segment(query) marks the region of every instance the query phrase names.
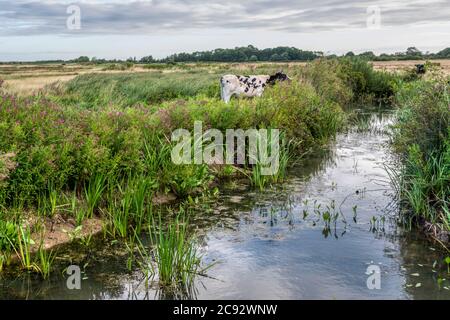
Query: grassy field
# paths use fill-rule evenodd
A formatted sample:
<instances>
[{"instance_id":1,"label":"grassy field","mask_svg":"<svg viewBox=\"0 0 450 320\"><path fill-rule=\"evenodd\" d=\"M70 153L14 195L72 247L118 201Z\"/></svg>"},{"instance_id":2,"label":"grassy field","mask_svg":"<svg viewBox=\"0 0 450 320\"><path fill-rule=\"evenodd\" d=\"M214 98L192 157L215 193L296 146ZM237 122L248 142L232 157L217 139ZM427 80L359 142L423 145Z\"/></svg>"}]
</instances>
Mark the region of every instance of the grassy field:
<instances>
[{"instance_id":1,"label":"grassy field","mask_svg":"<svg viewBox=\"0 0 450 320\"><path fill-rule=\"evenodd\" d=\"M410 69L402 72L401 68L413 66L416 62L399 62L399 70L395 73L376 70L387 67L386 62L373 65L358 59L318 60L308 64L290 63L139 65L0 65L0 79L5 79L0 99L0 270L16 259L23 269L39 273L46 277L51 266L51 255L44 254L43 248L74 239L84 239L94 232L103 231L106 238L126 240L137 264L148 267L149 253L140 245L139 234L150 224L150 237L155 240L157 268L164 271L163 282L189 282L183 266L196 271L200 268L193 245L195 241L185 229L181 235L172 236L180 221L186 221L189 207L200 205L203 198L216 196L222 181L229 179L243 179L256 188L262 189L285 180L289 160L302 155L314 146L327 144L346 124L351 114L343 111L354 105L362 106L395 101L402 115L395 142L399 154L405 155L405 163L423 161L413 152L419 147L421 157L436 159L438 171L444 162L443 175L436 190L432 174L419 177L421 182L433 184L432 192L421 190L422 202L430 199L440 218L448 206L448 117L448 87L444 82L411 77ZM193 129L194 120L201 120L205 127L216 128L223 131L229 128L279 128L283 133L282 153L284 160L275 176L260 176L257 164L243 166L175 165L171 160L170 134L177 128ZM260 99L233 99L230 104L224 104L219 97L218 79L223 73L260 74L272 73L282 69L294 80L289 84L280 84L268 89ZM175 217L171 224L155 223L155 211L162 199L178 199L172 207ZM420 119L410 122L426 109L439 130L430 134ZM418 127L423 133L417 147L413 147L412 134ZM413 180L399 187L403 194L416 187ZM422 101L422 89L429 93ZM409 170L395 174L409 176ZM437 69L450 66L443 62ZM435 88L441 82L444 89ZM437 100L439 107L429 101Z\"/></svg>"},{"instance_id":2,"label":"grassy field","mask_svg":"<svg viewBox=\"0 0 450 320\"><path fill-rule=\"evenodd\" d=\"M240 73L266 69L276 70L281 69L290 69L297 66L304 66L308 63L302 62L276 63L262 63L236 63L232 64L216 63L190 63L175 65L164 65L160 64L146 65L107 64L103 65L87 64L44 64L40 65L24 64L16 65L0 64L0 79L5 80L4 87L9 92L24 95L31 94L40 90L51 84L59 82L63 83L73 79L80 75L96 73L106 75L111 74L134 73L155 73L154 78L162 74L175 73L188 70L194 70L197 72L205 72L215 76L233 70L233 72ZM411 60L409 61L377 61L371 62L375 70L393 72L404 72L410 69L414 68L415 64L426 62L422 60ZM433 63L439 64L441 69L444 74L450 75L450 60L433 60Z\"/></svg>"}]
</instances>

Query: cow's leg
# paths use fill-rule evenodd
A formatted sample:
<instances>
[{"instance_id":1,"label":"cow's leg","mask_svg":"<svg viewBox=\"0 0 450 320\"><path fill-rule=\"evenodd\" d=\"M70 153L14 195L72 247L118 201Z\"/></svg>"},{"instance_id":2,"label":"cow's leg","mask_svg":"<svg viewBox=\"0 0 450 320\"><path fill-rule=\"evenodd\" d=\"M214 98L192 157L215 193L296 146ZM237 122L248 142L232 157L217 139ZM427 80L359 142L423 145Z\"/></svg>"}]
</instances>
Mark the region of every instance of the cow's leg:
<instances>
[{"instance_id":1,"label":"cow's leg","mask_svg":"<svg viewBox=\"0 0 450 320\"><path fill-rule=\"evenodd\" d=\"M221 90L221 95L222 99L225 103L229 103L231 98L232 94L226 87L222 87Z\"/></svg>"},{"instance_id":2,"label":"cow's leg","mask_svg":"<svg viewBox=\"0 0 450 320\"><path fill-rule=\"evenodd\" d=\"M222 83L221 85L221 99L226 103L228 103L230 101L231 95L230 93Z\"/></svg>"},{"instance_id":3,"label":"cow's leg","mask_svg":"<svg viewBox=\"0 0 450 320\"><path fill-rule=\"evenodd\" d=\"M257 96L255 97L261 97L264 91L265 90L260 90L262 89L258 90L257 91L255 95Z\"/></svg>"},{"instance_id":4,"label":"cow's leg","mask_svg":"<svg viewBox=\"0 0 450 320\"><path fill-rule=\"evenodd\" d=\"M224 88L222 83L222 79L221 81L220 88L221 99L224 101L225 101L224 96Z\"/></svg>"},{"instance_id":5,"label":"cow's leg","mask_svg":"<svg viewBox=\"0 0 450 320\"><path fill-rule=\"evenodd\" d=\"M230 93L226 92L224 95L223 99L225 103L229 103L232 95Z\"/></svg>"}]
</instances>

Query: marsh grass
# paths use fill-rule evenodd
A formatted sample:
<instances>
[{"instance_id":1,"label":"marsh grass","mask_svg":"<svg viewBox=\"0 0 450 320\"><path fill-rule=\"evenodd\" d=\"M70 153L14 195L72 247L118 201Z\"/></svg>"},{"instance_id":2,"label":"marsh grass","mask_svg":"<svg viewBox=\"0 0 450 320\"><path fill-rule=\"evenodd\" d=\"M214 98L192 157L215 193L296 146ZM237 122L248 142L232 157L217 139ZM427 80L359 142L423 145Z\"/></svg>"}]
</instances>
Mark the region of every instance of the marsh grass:
<instances>
[{"instance_id":1,"label":"marsh grass","mask_svg":"<svg viewBox=\"0 0 450 320\"><path fill-rule=\"evenodd\" d=\"M158 232L152 240L156 247L155 257L157 265L158 274L160 283L165 286L175 285L188 286L200 270L200 259L196 247L195 240L189 237L186 232L186 222L180 223L178 216L173 224L169 225L165 232Z\"/></svg>"},{"instance_id":2,"label":"marsh grass","mask_svg":"<svg viewBox=\"0 0 450 320\"><path fill-rule=\"evenodd\" d=\"M449 192L448 188L449 182L449 165L443 157L439 155L433 154L428 157L428 161L424 162L421 161L421 155L417 145L413 145L410 150L409 156L406 160L405 168L402 174L402 182L400 191L411 207L414 219L421 218L433 223L442 223L449 231L449 217L447 212L449 204Z\"/></svg>"},{"instance_id":3,"label":"marsh grass","mask_svg":"<svg viewBox=\"0 0 450 320\"><path fill-rule=\"evenodd\" d=\"M56 257L56 253L52 251L48 251L43 247L43 243L41 243L38 249L37 253L38 261L36 264L36 271L40 273L43 278L44 279L48 279L52 270L52 266L54 261Z\"/></svg>"},{"instance_id":4,"label":"marsh grass","mask_svg":"<svg viewBox=\"0 0 450 320\"><path fill-rule=\"evenodd\" d=\"M106 187L106 182L107 178L106 175L98 173L94 175L85 187L84 193L87 204L87 211L86 216L91 219L98 205L104 191Z\"/></svg>"},{"instance_id":5,"label":"marsh grass","mask_svg":"<svg viewBox=\"0 0 450 320\"><path fill-rule=\"evenodd\" d=\"M12 241L11 244L18 257L21 264L22 268L28 271L35 271L39 272L40 270L36 263L33 262L31 250L31 245L35 244L31 237L30 227L25 228L21 226L18 226L17 235L17 239L16 246Z\"/></svg>"},{"instance_id":6,"label":"marsh grass","mask_svg":"<svg viewBox=\"0 0 450 320\"><path fill-rule=\"evenodd\" d=\"M172 147L169 140L164 136L156 135L152 135L146 134L144 141L144 160L146 173L149 175L156 175L164 172L173 165L172 161L171 156Z\"/></svg>"},{"instance_id":7,"label":"marsh grass","mask_svg":"<svg viewBox=\"0 0 450 320\"><path fill-rule=\"evenodd\" d=\"M42 216L53 217L59 209L61 209L66 206L58 203L59 199L59 192L50 182L45 191L39 193L38 198L37 207L38 213Z\"/></svg>"},{"instance_id":8,"label":"marsh grass","mask_svg":"<svg viewBox=\"0 0 450 320\"><path fill-rule=\"evenodd\" d=\"M4 267L6 264L8 259L6 255L2 252L0 255L0 274L3 271Z\"/></svg>"},{"instance_id":9,"label":"marsh grass","mask_svg":"<svg viewBox=\"0 0 450 320\"><path fill-rule=\"evenodd\" d=\"M211 266L201 268L201 257L198 250L198 244L194 235L188 231L189 220L185 209L180 206L180 210L173 219L166 217L163 218L159 212L156 222L152 215L152 217L148 224L148 237L143 238L134 229L126 243L129 254L127 265L128 269L131 270L134 261L145 276L146 285L156 277L160 287L173 292L183 292L188 291L193 284L194 278L198 275L203 275Z\"/></svg>"},{"instance_id":10,"label":"marsh grass","mask_svg":"<svg viewBox=\"0 0 450 320\"><path fill-rule=\"evenodd\" d=\"M128 195L124 199L111 199L109 202L109 207L106 212L109 220L109 226L110 234L113 238L117 237L126 238L129 230L131 199Z\"/></svg>"},{"instance_id":11,"label":"marsh grass","mask_svg":"<svg viewBox=\"0 0 450 320\"><path fill-rule=\"evenodd\" d=\"M151 242L154 249L155 260L160 284L164 286L188 286L193 280L196 275L204 271L200 267L201 259L197 248L197 244L195 239L192 235L188 233L187 226L189 221L182 209L171 223L166 226L164 226L160 215L158 224L153 223L153 227L150 233Z\"/></svg>"},{"instance_id":12,"label":"marsh grass","mask_svg":"<svg viewBox=\"0 0 450 320\"><path fill-rule=\"evenodd\" d=\"M397 190L403 207L403 217L409 226L422 225L426 222L434 224L444 230L450 230L450 217L448 213L450 194L450 110L448 106L450 102L449 93L450 88L447 81L438 78L430 81L415 81L402 84L396 96L396 102L400 108L397 113L398 120L393 129L393 148L399 154L402 165L399 169L388 170L392 183Z\"/></svg>"},{"instance_id":13,"label":"marsh grass","mask_svg":"<svg viewBox=\"0 0 450 320\"><path fill-rule=\"evenodd\" d=\"M274 152L278 152L278 165L277 169L273 174L267 175L262 174L263 165L258 157L252 160L257 163L251 167L251 174L246 174L249 178L251 185L261 190L263 190L269 185L273 183L281 183L287 178L288 172L288 168L296 165L308 152L301 152L302 141L295 139L288 139L283 132L280 136L280 145L276 150L272 150L271 144L267 144L267 154L270 158L275 156ZM261 155L260 150L261 146L258 142L257 151L258 155ZM270 133L268 139L270 142Z\"/></svg>"},{"instance_id":14,"label":"marsh grass","mask_svg":"<svg viewBox=\"0 0 450 320\"><path fill-rule=\"evenodd\" d=\"M69 209L68 210L71 215L75 218L76 226L80 226L83 222L87 216L86 208L81 205L80 202L77 197L76 192L75 190L71 196L67 197Z\"/></svg>"},{"instance_id":15,"label":"marsh grass","mask_svg":"<svg viewBox=\"0 0 450 320\"><path fill-rule=\"evenodd\" d=\"M130 231L134 230L134 232L139 234L142 230L143 225L147 222L153 211L152 202L152 197L156 187L155 180L150 177L141 175L131 176L118 182L113 180L109 180L107 196L108 209L104 211L109 221L109 228L110 234L114 237L118 236L122 238L126 238L130 235Z\"/></svg>"}]
</instances>

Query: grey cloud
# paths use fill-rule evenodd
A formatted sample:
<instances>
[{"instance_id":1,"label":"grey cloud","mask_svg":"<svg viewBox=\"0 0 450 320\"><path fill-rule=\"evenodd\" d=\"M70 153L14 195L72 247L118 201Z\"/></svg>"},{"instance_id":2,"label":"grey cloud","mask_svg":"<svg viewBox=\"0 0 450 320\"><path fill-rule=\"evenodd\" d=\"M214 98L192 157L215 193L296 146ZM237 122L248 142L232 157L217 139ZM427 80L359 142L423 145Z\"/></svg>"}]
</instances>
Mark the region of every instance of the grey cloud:
<instances>
[{"instance_id":1,"label":"grey cloud","mask_svg":"<svg viewBox=\"0 0 450 320\"><path fill-rule=\"evenodd\" d=\"M396 0L392 1L322 0L310 1L288 0L255 0L251 1L233 0L225 2L221 0L202 1L198 0L167 0L111 2L83 1L75 3L81 7L82 29L75 31L66 29L67 2L59 1L8 1L0 0L0 36L16 35L73 34L92 35L105 34L149 34L165 31L214 28L252 30L276 30L288 32L307 32L348 28L365 28L367 15L366 10L369 5L381 5L383 26L412 25L419 23L446 22L450 20L450 7L447 0L426 0L420 1Z\"/></svg>"}]
</instances>

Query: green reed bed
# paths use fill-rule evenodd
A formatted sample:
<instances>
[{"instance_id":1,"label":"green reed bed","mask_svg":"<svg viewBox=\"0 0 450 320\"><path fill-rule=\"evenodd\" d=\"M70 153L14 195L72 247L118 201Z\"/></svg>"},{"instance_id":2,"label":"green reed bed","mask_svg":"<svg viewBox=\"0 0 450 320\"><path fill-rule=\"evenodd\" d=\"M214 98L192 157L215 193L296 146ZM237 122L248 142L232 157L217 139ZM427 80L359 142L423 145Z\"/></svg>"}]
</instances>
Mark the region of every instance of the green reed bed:
<instances>
[{"instance_id":1,"label":"green reed bed","mask_svg":"<svg viewBox=\"0 0 450 320\"><path fill-rule=\"evenodd\" d=\"M136 261L139 268L146 277L146 282L155 278L161 287L170 288L177 290L185 290L192 284L195 277L203 274L209 267L202 267L201 256L198 250L198 245L194 234L188 230L189 220L188 215L182 207L174 218L163 217L159 214L156 221L153 220L148 230L148 235L149 243L145 245L137 233L131 238L127 245L133 258L128 262Z\"/></svg>"},{"instance_id":2,"label":"green reed bed","mask_svg":"<svg viewBox=\"0 0 450 320\"><path fill-rule=\"evenodd\" d=\"M404 216L412 224L422 226L426 223L431 223L437 226L439 230L450 231L450 105L450 87L447 79L439 77L431 80L418 80L406 83L402 83L396 95L396 102L399 106L397 123L394 127L393 144L394 149L399 155L403 167L392 174L404 205ZM444 239L438 234L434 234L437 238Z\"/></svg>"}]
</instances>

